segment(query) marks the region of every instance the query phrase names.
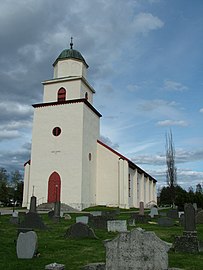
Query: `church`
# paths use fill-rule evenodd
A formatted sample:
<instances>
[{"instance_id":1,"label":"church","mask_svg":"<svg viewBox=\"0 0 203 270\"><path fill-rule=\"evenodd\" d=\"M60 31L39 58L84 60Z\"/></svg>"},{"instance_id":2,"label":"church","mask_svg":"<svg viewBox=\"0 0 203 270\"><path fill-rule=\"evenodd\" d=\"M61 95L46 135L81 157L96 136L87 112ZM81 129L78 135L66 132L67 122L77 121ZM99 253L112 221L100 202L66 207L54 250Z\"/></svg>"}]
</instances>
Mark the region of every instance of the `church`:
<instances>
[{"instance_id":1,"label":"church","mask_svg":"<svg viewBox=\"0 0 203 270\"><path fill-rule=\"evenodd\" d=\"M156 179L154 178L126 157L113 149L100 140L100 119L102 116L93 105L93 98L95 91L88 81L87 74L88 65L81 53L73 48L72 40L69 49L63 50L53 64L53 79L47 80L42 83L44 87L43 98L43 103L33 104L34 110L32 137L31 158L24 165L24 178L23 207L29 208L31 196L37 196L37 205L44 203L51 203L59 201L79 210L96 205L125 208L138 207L140 201L143 201L145 206L151 203L156 203Z\"/></svg>"}]
</instances>

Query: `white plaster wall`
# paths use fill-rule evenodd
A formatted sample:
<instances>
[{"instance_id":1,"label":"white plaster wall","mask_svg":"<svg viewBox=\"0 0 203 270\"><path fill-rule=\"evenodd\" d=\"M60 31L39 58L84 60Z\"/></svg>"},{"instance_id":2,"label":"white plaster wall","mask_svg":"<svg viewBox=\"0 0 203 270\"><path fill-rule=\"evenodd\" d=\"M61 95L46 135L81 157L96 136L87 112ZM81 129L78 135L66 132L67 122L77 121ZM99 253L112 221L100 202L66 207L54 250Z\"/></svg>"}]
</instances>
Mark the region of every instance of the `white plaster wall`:
<instances>
[{"instance_id":1,"label":"white plaster wall","mask_svg":"<svg viewBox=\"0 0 203 270\"><path fill-rule=\"evenodd\" d=\"M52 102L56 102L57 100L58 94L58 90L62 87L66 89L66 100L71 100L76 99L85 98L85 94L87 91L88 95L88 100L92 105L93 99L93 93L89 88L81 79L82 78L79 78L75 79L71 79L55 81L48 81L49 83L44 82L44 89L43 102L45 103Z\"/></svg>"},{"instance_id":2,"label":"white plaster wall","mask_svg":"<svg viewBox=\"0 0 203 270\"><path fill-rule=\"evenodd\" d=\"M22 207L29 207L30 203L29 193L29 189L30 175L30 165L27 163L24 168L24 179L23 194L23 200Z\"/></svg>"},{"instance_id":3,"label":"white plaster wall","mask_svg":"<svg viewBox=\"0 0 203 270\"><path fill-rule=\"evenodd\" d=\"M98 116L88 107L84 104L83 107L83 131L82 154L82 185L81 196L82 200L83 208L85 208L91 205L95 205L96 203L96 174L97 152L97 141L99 137L99 126L100 120ZM91 156L91 160L89 160L89 153Z\"/></svg>"},{"instance_id":4,"label":"white plaster wall","mask_svg":"<svg viewBox=\"0 0 203 270\"><path fill-rule=\"evenodd\" d=\"M70 205L76 205L81 203L81 192L82 170L82 152L83 108L83 103L75 103L73 104L68 104L53 106L35 108L33 127L31 163L32 162L30 177L29 196L31 196L32 188L33 184L35 187L35 196L39 199L45 198L47 201L48 189L48 179L52 172L56 171L61 177L61 201ZM59 127L63 130L59 136L53 136L52 131L54 127Z\"/></svg>"},{"instance_id":5,"label":"white plaster wall","mask_svg":"<svg viewBox=\"0 0 203 270\"><path fill-rule=\"evenodd\" d=\"M96 197L96 203L97 205L101 205L118 206L118 196L119 190L118 181L119 159L119 157L117 156L112 152L107 149L103 146L101 144L97 143L97 177L96 192L97 190Z\"/></svg>"},{"instance_id":6,"label":"white plaster wall","mask_svg":"<svg viewBox=\"0 0 203 270\"><path fill-rule=\"evenodd\" d=\"M129 208L129 202L128 189L129 185L128 181L129 177L129 171L128 162L125 160L121 158L119 158L119 172L118 177L119 181L119 188L118 186L119 191L118 196L119 194L118 202L118 206L122 208Z\"/></svg>"},{"instance_id":7,"label":"white plaster wall","mask_svg":"<svg viewBox=\"0 0 203 270\"><path fill-rule=\"evenodd\" d=\"M67 59L63 60L59 60L55 66L54 69L54 78L59 78L66 77L68 73L68 76L81 76L86 77L86 68L84 64L80 61L76 59Z\"/></svg>"}]
</instances>

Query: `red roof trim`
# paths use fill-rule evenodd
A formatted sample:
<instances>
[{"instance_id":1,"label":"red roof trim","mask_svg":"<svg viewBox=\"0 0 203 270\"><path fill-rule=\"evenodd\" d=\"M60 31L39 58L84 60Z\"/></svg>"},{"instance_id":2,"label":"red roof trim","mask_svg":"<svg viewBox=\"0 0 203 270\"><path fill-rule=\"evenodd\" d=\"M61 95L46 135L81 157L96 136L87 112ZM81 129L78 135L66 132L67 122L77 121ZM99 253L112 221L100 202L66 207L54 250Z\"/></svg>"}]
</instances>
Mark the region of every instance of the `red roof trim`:
<instances>
[{"instance_id":1,"label":"red roof trim","mask_svg":"<svg viewBox=\"0 0 203 270\"><path fill-rule=\"evenodd\" d=\"M144 173L145 176L149 177L150 180L153 180L153 182L157 182L157 180L152 177L152 176L147 173L142 169L126 157L122 155L118 152L113 149L104 143L99 140L97 140L97 142L112 152L118 156L122 159L126 160L128 163L130 168L135 169L136 169L139 171L137 172Z\"/></svg>"},{"instance_id":2,"label":"red roof trim","mask_svg":"<svg viewBox=\"0 0 203 270\"><path fill-rule=\"evenodd\" d=\"M31 105L35 108L41 107L54 106L62 105L66 104L81 103L83 102L84 103L96 114L100 117L102 117L102 115L86 100L88 99L83 98L82 99L78 99L70 100L55 102L43 103L35 104Z\"/></svg>"},{"instance_id":3,"label":"red roof trim","mask_svg":"<svg viewBox=\"0 0 203 270\"><path fill-rule=\"evenodd\" d=\"M24 168L28 163L30 165L31 164L31 160L28 160L25 164L24 162Z\"/></svg>"}]
</instances>

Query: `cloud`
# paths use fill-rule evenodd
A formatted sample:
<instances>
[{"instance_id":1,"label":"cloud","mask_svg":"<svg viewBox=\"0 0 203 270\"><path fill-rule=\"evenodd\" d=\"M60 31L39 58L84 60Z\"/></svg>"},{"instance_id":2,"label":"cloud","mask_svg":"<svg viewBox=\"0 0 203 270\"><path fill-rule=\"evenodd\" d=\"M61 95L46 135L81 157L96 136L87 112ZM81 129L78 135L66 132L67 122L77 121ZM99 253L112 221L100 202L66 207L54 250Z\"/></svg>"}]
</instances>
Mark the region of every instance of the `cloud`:
<instances>
[{"instance_id":1,"label":"cloud","mask_svg":"<svg viewBox=\"0 0 203 270\"><path fill-rule=\"evenodd\" d=\"M101 135L100 138L101 141L110 147L116 150L118 150L119 146L119 144L117 143L113 143L110 138L109 138L105 136Z\"/></svg>"},{"instance_id":2,"label":"cloud","mask_svg":"<svg viewBox=\"0 0 203 270\"><path fill-rule=\"evenodd\" d=\"M5 168L8 171L20 170L22 174L23 172L23 165L26 161L30 159L30 153L31 145L30 143L26 143L21 145L20 145L18 150L1 151L0 156L0 166L1 168Z\"/></svg>"},{"instance_id":3,"label":"cloud","mask_svg":"<svg viewBox=\"0 0 203 270\"><path fill-rule=\"evenodd\" d=\"M188 123L186 121L182 120L165 120L161 121L158 121L157 124L159 126L180 126L184 127L188 126Z\"/></svg>"},{"instance_id":4,"label":"cloud","mask_svg":"<svg viewBox=\"0 0 203 270\"><path fill-rule=\"evenodd\" d=\"M133 28L135 32L145 34L147 34L149 31L158 29L163 27L164 23L158 17L154 16L150 13L142 13L144 12L140 13L134 18L132 28Z\"/></svg>"},{"instance_id":5,"label":"cloud","mask_svg":"<svg viewBox=\"0 0 203 270\"><path fill-rule=\"evenodd\" d=\"M203 160L203 149L194 151L191 151L179 149L175 149L175 163L178 164L188 163L192 162L201 161ZM131 154L131 158L133 161L134 162L140 164L146 164L156 166L165 165L166 163L166 157L165 153L161 154L156 154L152 155L148 154L138 155L135 153L133 154Z\"/></svg>"},{"instance_id":6,"label":"cloud","mask_svg":"<svg viewBox=\"0 0 203 270\"><path fill-rule=\"evenodd\" d=\"M188 87L178 82L170 80L166 80L165 79L163 88L167 90L174 91L183 91L188 90Z\"/></svg>"},{"instance_id":7,"label":"cloud","mask_svg":"<svg viewBox=\"0 0 203 270\"><path fill-rule=\"evenodd\" d=\"M202 108L198 111L201 113L203 113L203 108Z\"/></svg>"}]
</instances>

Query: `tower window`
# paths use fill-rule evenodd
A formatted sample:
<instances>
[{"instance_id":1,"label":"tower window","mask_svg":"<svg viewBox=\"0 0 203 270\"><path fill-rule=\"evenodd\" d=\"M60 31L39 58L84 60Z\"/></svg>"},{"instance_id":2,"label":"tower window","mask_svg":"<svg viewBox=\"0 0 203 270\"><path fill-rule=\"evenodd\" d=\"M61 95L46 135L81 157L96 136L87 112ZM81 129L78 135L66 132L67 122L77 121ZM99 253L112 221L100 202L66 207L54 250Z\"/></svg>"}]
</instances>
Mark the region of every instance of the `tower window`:
<instances>
[{"instance_id":1,"label":"tower window","mask_svg":"<svg viewBox=\"0 0 203 270\"><path fill-rule=\"evenodd\" d=\"M64 88L60 88L58 91L58 102L65 101L66 99L66 90Z\"/></svg>"},{"instance_id":2,"label":"tower window","mask_svg":"<svg viewBox=\"0 0 203 270\"><path fill-rule=\"evenodd\" d=\"M61 134L61 130L60 127L56 127L52 130L52 134L55 136L59 136Z\"/></svg>"},{"instance_id":3,"label":"tower window","mask_svg":"<svg viewBox=\"0 0 203 270\"><path fill-rule=\"evenodd\" d=\"M85 95L85 99L89 100L88 99L88 93L86 91Z\"/></svg>"}]
</instances>

